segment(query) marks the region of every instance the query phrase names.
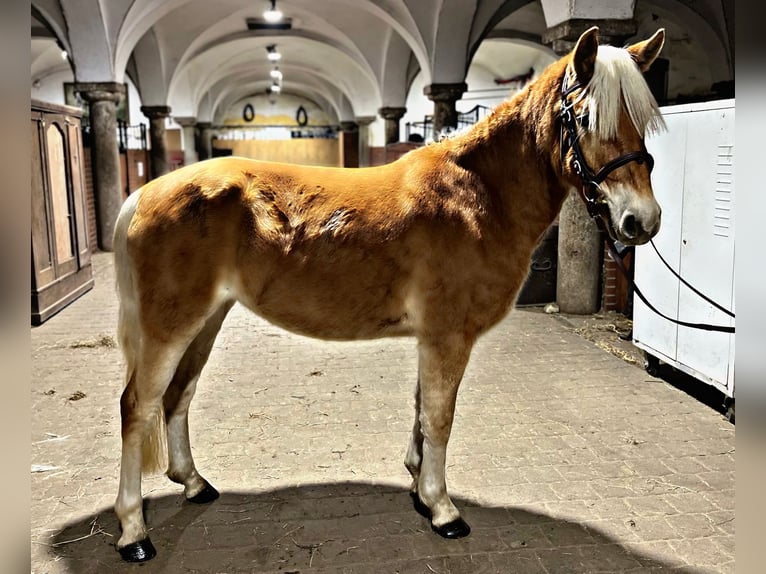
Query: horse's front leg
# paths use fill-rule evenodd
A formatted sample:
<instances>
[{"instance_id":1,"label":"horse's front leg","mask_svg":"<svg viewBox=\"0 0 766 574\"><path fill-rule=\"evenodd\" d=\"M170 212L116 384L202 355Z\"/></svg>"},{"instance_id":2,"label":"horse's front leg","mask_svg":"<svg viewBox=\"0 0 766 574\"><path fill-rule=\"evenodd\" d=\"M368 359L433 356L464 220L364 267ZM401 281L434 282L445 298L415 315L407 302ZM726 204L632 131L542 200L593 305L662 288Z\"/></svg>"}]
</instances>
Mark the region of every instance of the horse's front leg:
<instances>
[{"instance_id":1,"label":"horse's front leg","mask_svg":"<svg viewBox=\"0 0 766 574\"><path fill-rule=\"evenodd\" d=\"M448 538L459 538L470 534L470 527L462 519L458 510L452 502L447 492L445 473L447 445L451 431L458 388L468 361L473 342L460 334L437 340L419 340L419 414L418 418L422 449L419 472L411 470L417 483L416 508L418 500L428 509L433 529L442 536ZM408 453L408 461L414 463L416 459L418 436L418 424L416 421L410 448L415 449ZM424 513L425 509L420 506L419 511Z\"/></svg>"}]
</instances>

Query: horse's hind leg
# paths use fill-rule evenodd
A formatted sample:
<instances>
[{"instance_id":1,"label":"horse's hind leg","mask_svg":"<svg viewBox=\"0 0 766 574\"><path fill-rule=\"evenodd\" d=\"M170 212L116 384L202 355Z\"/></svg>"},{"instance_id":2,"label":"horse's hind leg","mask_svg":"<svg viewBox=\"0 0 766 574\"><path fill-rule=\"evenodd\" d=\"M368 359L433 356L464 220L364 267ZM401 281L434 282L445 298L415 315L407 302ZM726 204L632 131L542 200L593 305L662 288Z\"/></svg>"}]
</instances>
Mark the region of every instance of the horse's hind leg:
<instances>
[{"instance_id":1,"label":"horse's hind leg","mask_svg":"<svg viewBox=\"0 0 766 574\"><path fill-rule=\"evenodd\" d=\"M133 562L144 561L153 557L156 552L148 537L143 515L141 486L142 458L145 440L152 435L155 428L164 424L162 420L163 396L183 354L188 345L188 340L171 344L166 342L151 340L145 337L133 371L121 398L122 440L122 451L119 488L115 508L123 532L117 543L117 547L124 560Z\"/></svg>"},{"instance_id":2,"label":"horse's hind leg","mask_svg":"<svg viewBox=\"0 0 766 574\"><path fill-rule=\"evenodd\" d=\"M197 472L192 456L189 438L188 417L188 409L195 392L198 379L211 351L217 334L228 312L233 305L232 301L225 303L207 319L204 327L187 349L164 396L164 406L167 426L168 466L167 474L170 479L184 486L186 499L196 503L206 503L218 498L218 492Z\"/></svg>"},{"instance_id":3,"label":"horse's hind leg","mask_svg":"<svg viewBox=\"0 0 766 574\"><path fill-rule=\"evenodd\" d=\"M419 476L421 467L423 450L423 435L420 422L421 402L420 380L418 379L415 395L415 418L413 428L410 436L410 440L404 463L411 475L413 479L411 490L413 494L417 494Z\"/></svg>"},{"instance_id":4,"label":"horse's hind leg","mask_svg":"<svg viewBox=\"0 0 766 574\"><path fill-rule=\"evenodd\" d=\"M446 451L453 420L457 391L470 355L472 341L468 341L461 334L435 341L419 341L419 385L420 405L419 420L422 437L422 456L419 473L413 475L417 481L417 496L430 512L432 528L443 537L458 538L470 534L470 528L462 519L458 510L452 502L447 492L445 473ZM413 432L412 442L417 444L417 433Z\"/></svg>"}]
</instances>

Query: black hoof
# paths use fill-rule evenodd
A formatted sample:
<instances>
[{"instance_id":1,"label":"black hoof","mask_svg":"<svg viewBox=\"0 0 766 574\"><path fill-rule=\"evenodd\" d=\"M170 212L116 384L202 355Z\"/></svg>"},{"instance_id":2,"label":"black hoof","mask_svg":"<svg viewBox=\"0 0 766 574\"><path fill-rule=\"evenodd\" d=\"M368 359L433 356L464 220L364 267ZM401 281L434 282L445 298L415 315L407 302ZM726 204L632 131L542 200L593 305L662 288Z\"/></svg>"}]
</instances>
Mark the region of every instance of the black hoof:
<instances>
[{"instance_id":1,"label":"black hoof","mask_svg":"<svg viewBox=\"0 0 766 574\"><path fill-rule=\"evenodd\" d=\"M471 531L470 526L461 518L460 518L441 526L431 525L433 531L445 538L454 539L465 537L469 535ZM430 520L432 516L430 509L422 502L416 492L410 492L414 508L420 515Z\"/></svg>"},{"instance_id":2,"label":"black hoof","mask_svg":"<svg viewBox=\"0 0 766 574\"><path fill-rule=\"evenodd\" d=\"M410 492L410 495L413 501L413 505L415 510L422 516L430 520L431 518L431 512L429 508L420 500L418 494L415 492Z\"/></svg>"},{"instance_id":3,"label":"black hoof","mask_svg":"<svg viewBox=\"0 0 766 574\"><path fill-rule=\"evenodd\" d=\"M461 518L460 518L441 526L432 525L432 529L441 536L448 539L453 539L462 538L468 536L471 531L470 526Z\"/></svg>"},{"instance_id":4,"label":"black hoof","mask_svg":"<svg viewBox=\"0 0 766 574\"><path fill-rule=\"evenodd\" d=\"M187 498L188 501L197 504L204 504L209 503L217 499L220 495L218 491L208 483L206 481L204 489L191 498Z\"/></svg>"},{"instance_id":5,"label":"black hoof","mask_svg":"<svg viewBox=\"0 0 766 574\"><path fill-rule=\"evenodd\" d=\"M144 562L150 560L156 556L156 550L148 537L143 540L129 544L124 547L118 549L119 552L123 560L127 562Z\"/></svg>"}]
</instances>

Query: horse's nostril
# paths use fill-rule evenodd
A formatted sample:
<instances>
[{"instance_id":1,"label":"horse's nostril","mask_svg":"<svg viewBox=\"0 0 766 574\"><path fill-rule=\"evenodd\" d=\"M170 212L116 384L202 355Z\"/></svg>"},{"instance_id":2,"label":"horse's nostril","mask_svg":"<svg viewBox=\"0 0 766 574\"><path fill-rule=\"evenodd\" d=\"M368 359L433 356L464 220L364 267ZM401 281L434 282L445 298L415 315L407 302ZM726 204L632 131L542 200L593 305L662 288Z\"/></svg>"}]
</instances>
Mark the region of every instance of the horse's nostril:
<instances>
[{"instance_id":1,"label":"horse's nostril","mask_svg":"<svg viewBox=\"0 0 766 574\"><path fill-rule=\"evenodd\" d=\"M622 231L626 237L631 238L635 238L639 236L643 231L642 225L631 212L624 215L622 222Z\"/></svg>"}]
</instances>

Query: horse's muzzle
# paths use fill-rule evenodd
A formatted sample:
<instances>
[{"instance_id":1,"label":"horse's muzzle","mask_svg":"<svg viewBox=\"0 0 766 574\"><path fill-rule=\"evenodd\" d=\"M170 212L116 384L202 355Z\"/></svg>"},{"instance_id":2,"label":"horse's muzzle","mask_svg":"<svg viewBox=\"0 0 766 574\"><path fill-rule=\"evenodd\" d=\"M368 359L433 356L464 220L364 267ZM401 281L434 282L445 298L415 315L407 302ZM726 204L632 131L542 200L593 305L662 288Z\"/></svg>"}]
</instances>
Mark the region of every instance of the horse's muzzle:
<instances>
[{"instance_id":1,"label":"horse's muzzle","mask_svg":"<svg viewBox=\"0 0 766 574\"><path fill-rule=\"evenodd\" d=\"M661 218L661 210L655 202L656 209L636 210L628 209L623 212L618 224L615 228L616 233L620 241L628 245L640 245L646 243L657 234L660 228Z\"/></svg>"}]
</instances>

